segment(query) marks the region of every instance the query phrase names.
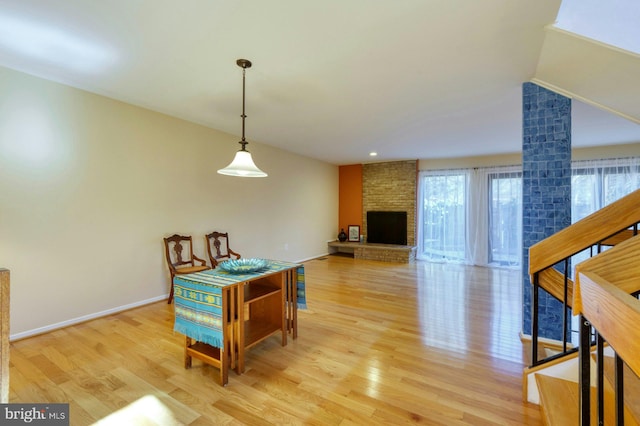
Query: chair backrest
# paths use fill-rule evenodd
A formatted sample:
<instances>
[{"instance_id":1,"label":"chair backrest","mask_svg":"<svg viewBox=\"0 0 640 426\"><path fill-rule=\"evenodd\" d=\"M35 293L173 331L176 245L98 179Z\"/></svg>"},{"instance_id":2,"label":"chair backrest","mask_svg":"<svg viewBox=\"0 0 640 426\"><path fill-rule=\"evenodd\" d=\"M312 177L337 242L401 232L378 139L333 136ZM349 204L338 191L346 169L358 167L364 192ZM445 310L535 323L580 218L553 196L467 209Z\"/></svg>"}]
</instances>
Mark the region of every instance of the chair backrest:
<instances>
[{"instance_id":1,"label":"chair backrest","mask_svg":"<svg viewBox=\"0 0 640 426\"><path fill-rule=\"evenodd\" d=\"M224 233L215 231L206 235L207 247L209 258L212 265L214 267L222 260L231 259L233 254L236 258L240 258L239 254L230 249L228 233Z\"/></svg>"},{"instance_id":2,"label":"chair backrest","mask_svg":"<svg viewBox=\"0 0 640 426\"><path fill-rule=\"evenodd\" d=\"M181 266L194 266L194 258L192 240L192 236L183 236L176 234L164 239L166 259L170 269L173 271Z\"/></svg>"}]
</instances>

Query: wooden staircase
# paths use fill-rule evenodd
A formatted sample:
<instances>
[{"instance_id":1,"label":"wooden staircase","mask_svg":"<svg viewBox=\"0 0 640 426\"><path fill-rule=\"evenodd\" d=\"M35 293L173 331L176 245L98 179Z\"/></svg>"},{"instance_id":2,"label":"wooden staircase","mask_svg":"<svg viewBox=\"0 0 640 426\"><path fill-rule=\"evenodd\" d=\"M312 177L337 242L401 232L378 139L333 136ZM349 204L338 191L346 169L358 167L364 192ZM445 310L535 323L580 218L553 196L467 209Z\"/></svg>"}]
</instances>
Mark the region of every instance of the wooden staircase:
<instances>
[{"instance_id":1,"label":"wooden staircase","mask_svg":"<svg viewBox=\"0 0 640 426\"><path fill-rule=\"evenodd\" d=\"M640 237L638 230L640 223L640 189L531 247L529 271L534 287L538 286L573 310L574 315L580 314L586 326L582 330L587 342L591 337L590 329L607 342L607 354L603 360L604 425L623 424L616 421L614 358L616 354L624 361L624 425L640 425L640 312L640 290ZM559 349L562 354L549 356L546 350L548 345L532 333L535 351L531 348L533 365L525 369L523 376L523 399L540 405L546 425L598 425L597 381L597 359L589 356L591 345L583 345L579 354L564 348ZM575 282L568 278L567 266L572 255L590 248L595 255L576 266ZM582 395L579 380L581 375L590 379L590 396ZM565 273L554 268L565 263ZM601 251L602 246L612 246L609 250Z\"/></svg>"}]
</instances>

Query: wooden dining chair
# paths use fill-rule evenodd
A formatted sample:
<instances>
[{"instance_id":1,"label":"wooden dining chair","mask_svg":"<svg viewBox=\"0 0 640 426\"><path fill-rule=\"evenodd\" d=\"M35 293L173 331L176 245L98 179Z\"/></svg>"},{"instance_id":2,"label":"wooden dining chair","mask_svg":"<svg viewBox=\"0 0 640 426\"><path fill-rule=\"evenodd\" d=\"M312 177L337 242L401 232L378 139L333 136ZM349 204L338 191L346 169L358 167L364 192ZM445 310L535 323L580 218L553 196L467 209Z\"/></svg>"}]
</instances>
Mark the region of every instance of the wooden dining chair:
<instances>
[{"instance_id":1,"label":"wooden dining chair","mask_svg":"<svg viewBox=\"0 0 640 426\"><path fill-rule=\"evenodd\" d=\"M209 259L213 268L214 268L222 261L235 258L236 259L240 259L242 255L232 250L229 246L229 240L228 233L224 233L215 231L206 235L207 248Z\"/></svg>"},{"instance_id":2,"label":"wooden dining chair","mask_svg":"<svg viewBox=\"0 0 640 426\"><path fill-rule=\"evenodd\" d=\"M166 260L170 271L171 279L171 287L168 304L172 303L174 292L174 287L173 280L176 275L193 273L203 271L211 268L206 264L206 260L198 258L193 252L192 237L175 234L164 239ZM201 264L196 264L197 261ZM187 251L185 254L185 248Z\"/></svg>"}]
</instances>

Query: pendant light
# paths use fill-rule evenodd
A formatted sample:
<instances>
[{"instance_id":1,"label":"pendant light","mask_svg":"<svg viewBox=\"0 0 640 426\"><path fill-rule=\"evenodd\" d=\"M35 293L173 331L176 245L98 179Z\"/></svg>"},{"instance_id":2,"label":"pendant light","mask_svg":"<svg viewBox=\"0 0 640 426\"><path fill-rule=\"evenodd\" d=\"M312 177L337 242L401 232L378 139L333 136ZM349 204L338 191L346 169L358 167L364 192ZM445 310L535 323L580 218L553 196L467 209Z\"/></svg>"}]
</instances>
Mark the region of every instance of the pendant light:
<instances>
[{"instance_id":1,"label":"pendant light","mask_svg":"<svg viewBox=\"0 0 640 426\"><path fill-rule=\"evenodd\" d=\"M244 59L239 59L235 62L243 69L242 108L242 140L237 143L241 143L241 148L236 154L232 162L226 167L217 171L219 174L242 177L266 177L268 175L257 167L253 161L250 152L246 150L246 146L248 143L245 139L245 120L246 116L245 111L245 75L246 69L251 67L252 63L248 60Z\"/></svg>"}]
</instances>

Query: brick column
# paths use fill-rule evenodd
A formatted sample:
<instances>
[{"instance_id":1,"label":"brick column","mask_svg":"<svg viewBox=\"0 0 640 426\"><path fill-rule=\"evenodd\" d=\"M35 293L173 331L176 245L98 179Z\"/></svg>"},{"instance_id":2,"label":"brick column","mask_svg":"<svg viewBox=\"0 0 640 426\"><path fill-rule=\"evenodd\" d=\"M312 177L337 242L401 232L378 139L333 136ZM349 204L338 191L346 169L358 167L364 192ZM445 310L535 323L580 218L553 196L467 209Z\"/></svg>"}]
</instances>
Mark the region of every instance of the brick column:
<instances>
[{"instance_id":1,"label":"brick column","mask_svg":"<svg viewBox=\"0 0 640 426\"><path fill-rule=\"evenodd\" d=\"M531 83L523 83L523 90L523 223L523 262L522 266L523 278L523 334L531 335L531 321L532 287L528 273L529 261L529 247L571 224L571 99ZM558 340L562 339L562 304L541 289L539 300L539 336Z\"/></svg>"}]
</instances>

